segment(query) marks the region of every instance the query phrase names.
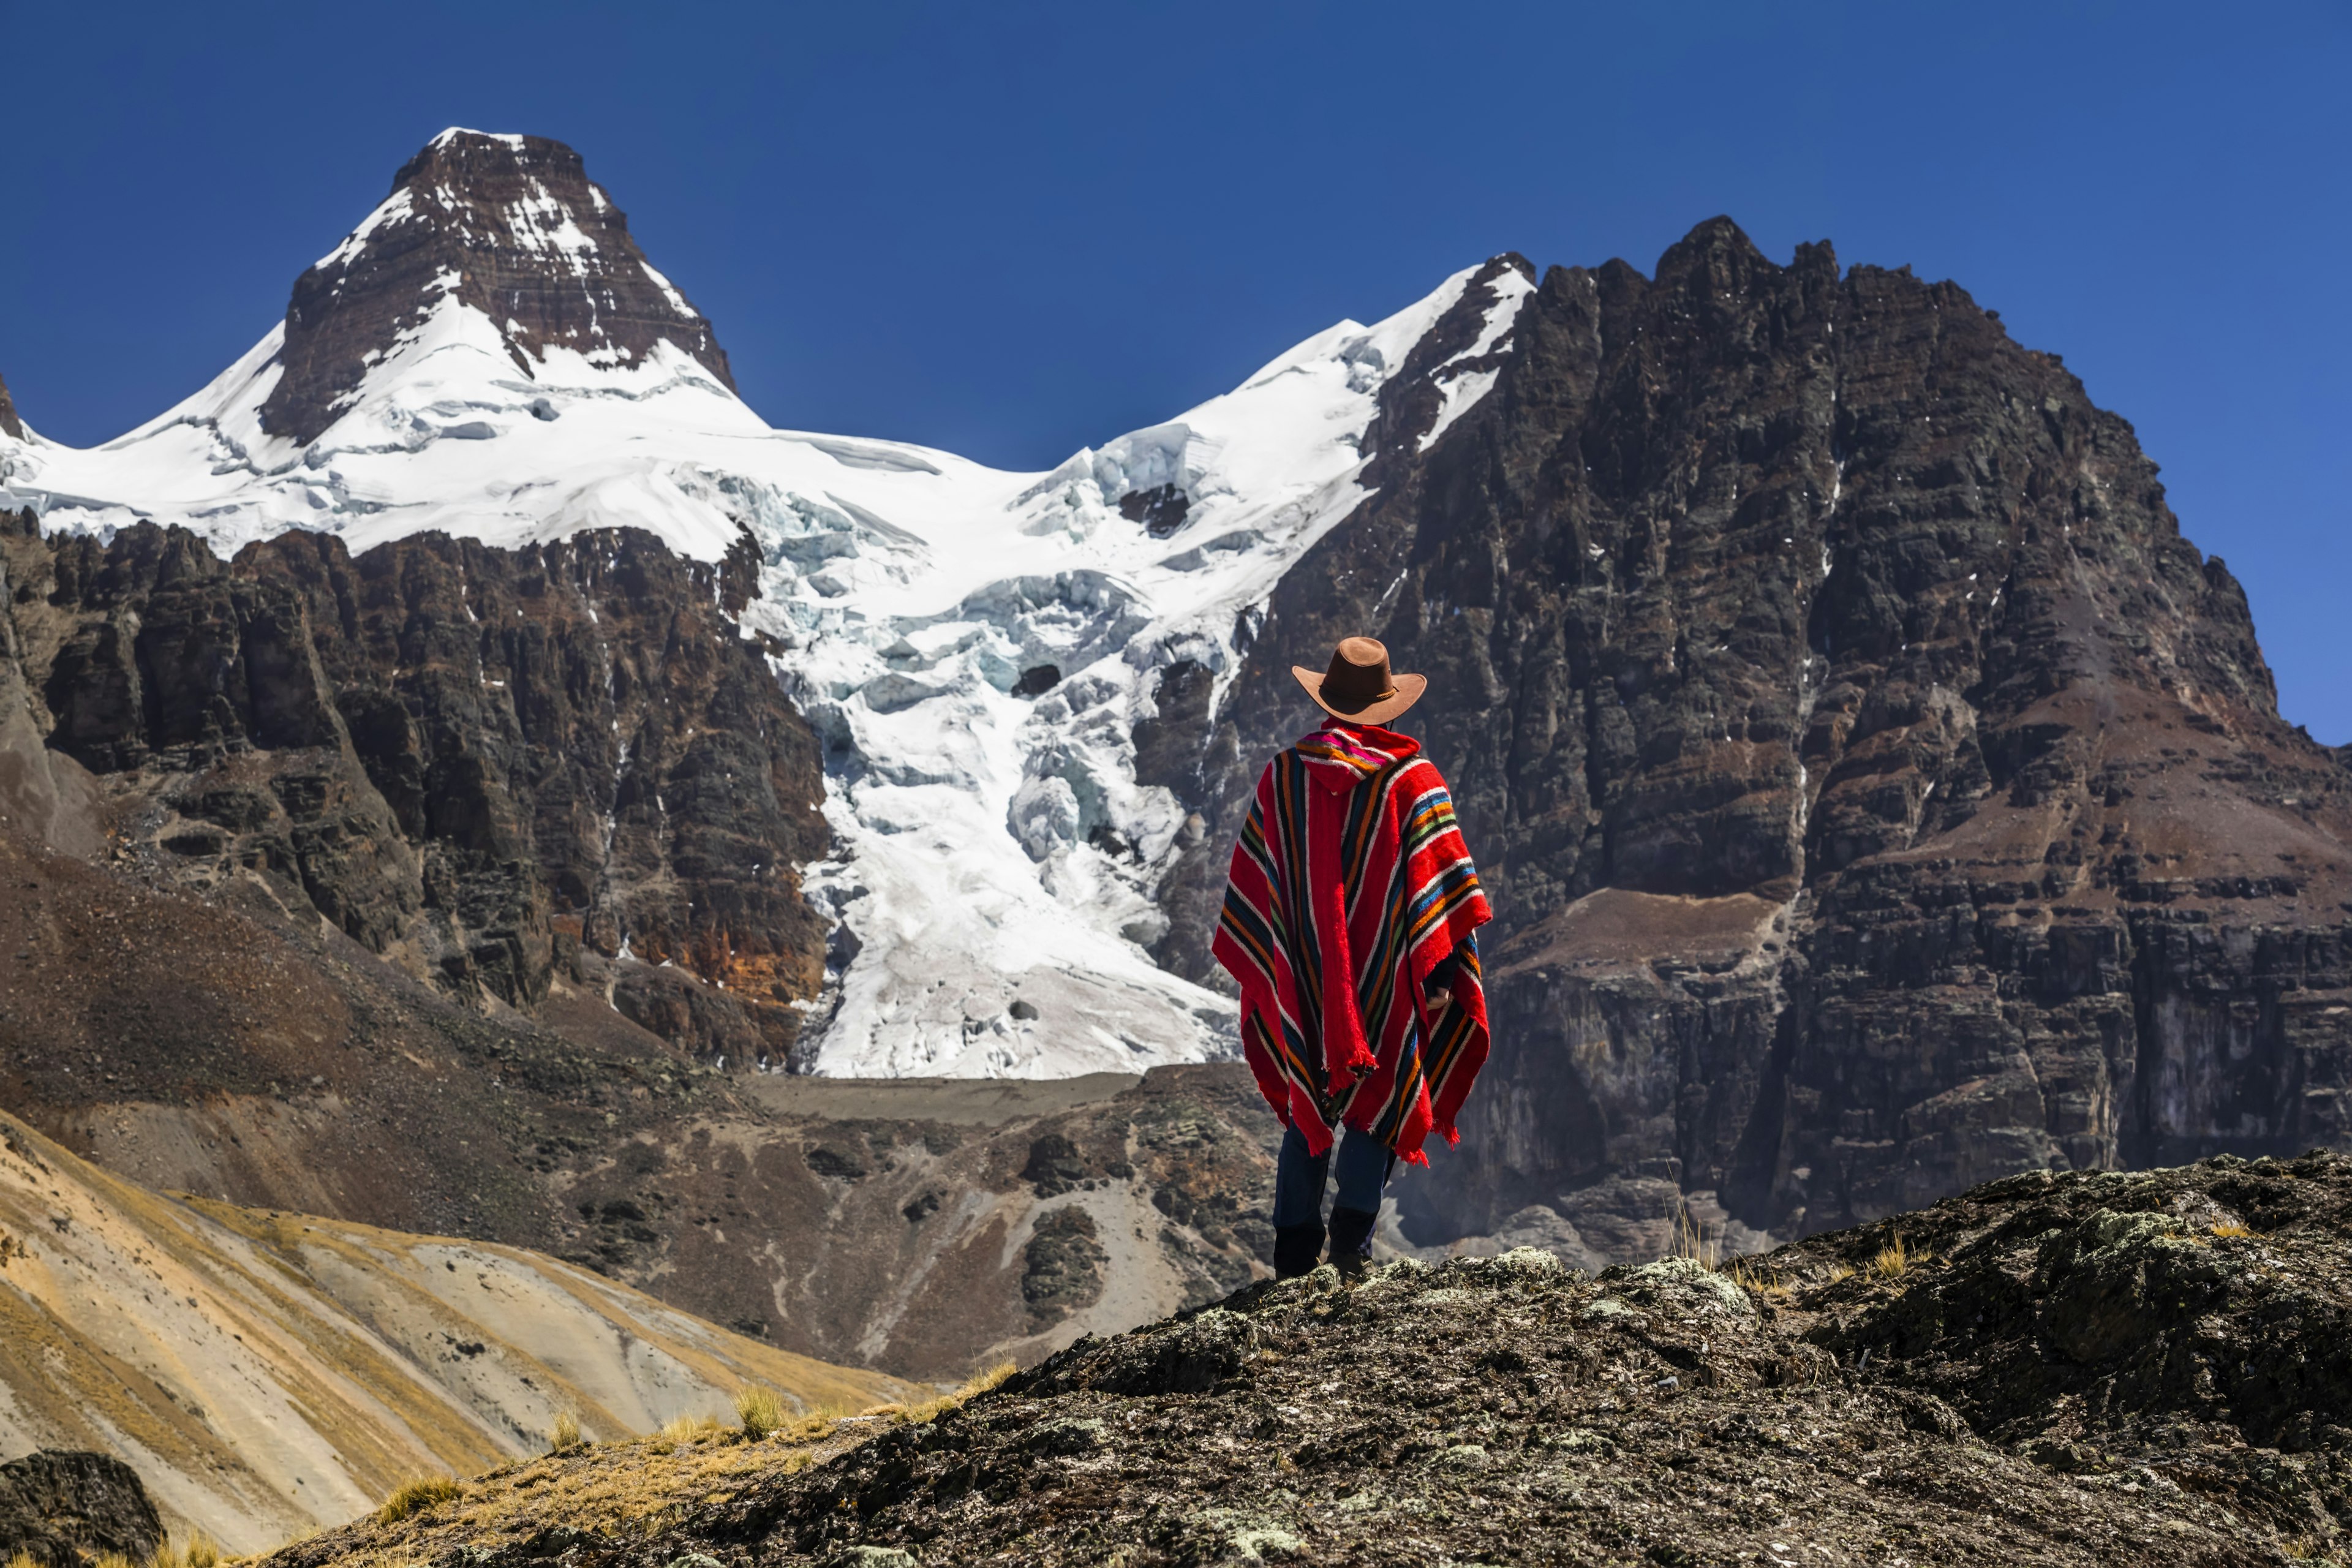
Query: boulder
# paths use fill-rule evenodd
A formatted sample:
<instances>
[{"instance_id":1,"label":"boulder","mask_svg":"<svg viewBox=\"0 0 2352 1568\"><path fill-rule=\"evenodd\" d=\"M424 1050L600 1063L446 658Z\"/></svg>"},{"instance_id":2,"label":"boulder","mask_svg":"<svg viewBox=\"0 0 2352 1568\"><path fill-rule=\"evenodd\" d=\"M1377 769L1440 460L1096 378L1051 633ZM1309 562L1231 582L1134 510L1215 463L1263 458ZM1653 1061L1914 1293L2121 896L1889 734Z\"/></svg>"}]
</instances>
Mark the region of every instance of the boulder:
<instances>
[{"instance_id":1,"label":"boulder","mask_svg":"<svg viewBox=\"0 0 2352 1568\"><path fill-rule=\"evenodd\" d=\"M0 1465L0 1557L28 1556L44 1568L79 1568L88 1558L116 1552L135 1562L146 1559L164 1542L163 1525L135 1469L113 1457L88 1451L39 1450Z\"/></svg>"}]
</instances>

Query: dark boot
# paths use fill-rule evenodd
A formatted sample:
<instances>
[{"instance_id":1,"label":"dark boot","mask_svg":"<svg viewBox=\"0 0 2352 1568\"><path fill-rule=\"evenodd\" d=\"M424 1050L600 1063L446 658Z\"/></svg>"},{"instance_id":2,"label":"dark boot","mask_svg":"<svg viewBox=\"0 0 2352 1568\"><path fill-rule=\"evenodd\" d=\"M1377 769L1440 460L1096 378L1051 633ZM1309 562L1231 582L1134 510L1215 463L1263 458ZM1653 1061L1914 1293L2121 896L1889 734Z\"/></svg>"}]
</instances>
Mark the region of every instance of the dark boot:
<instances>
[{"instance_id":1,"label":"dark boot","mask_svg":"<svg viewBox=\"0 0 2352 1568\"><path fill-rule=\"evenodd\" d=\"M1276 1279L1285 1279L1302 1276L1312 1271L1318 1264L1325 1239L1325 1226L1318 1221L1276 1228L1274 1253Z\"/></svg>"},{"instance_id":2,"label":"dark boot","mask_svg":"<svg viewBox=\"0 0 2352 1568\"><path fill-rule=\"evenodd\" d=\"M1336 1206L1329 1216L1330 1260L1343 1275L1351 1276L1361 1273L1370 1264L1371 1237L1378 1217L1376 1213Z\"/></svg>"}]
</instances>

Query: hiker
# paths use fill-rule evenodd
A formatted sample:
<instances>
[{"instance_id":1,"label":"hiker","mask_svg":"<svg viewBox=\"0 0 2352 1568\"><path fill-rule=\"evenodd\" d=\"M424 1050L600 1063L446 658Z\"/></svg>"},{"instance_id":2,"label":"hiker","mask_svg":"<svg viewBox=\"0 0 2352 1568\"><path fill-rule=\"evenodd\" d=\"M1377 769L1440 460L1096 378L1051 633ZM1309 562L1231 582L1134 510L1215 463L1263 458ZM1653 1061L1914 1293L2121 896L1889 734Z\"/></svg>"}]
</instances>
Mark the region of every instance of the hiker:
<instances>
[{"instance_id":1,"label":"hiker","mask_svg":"<svg viewBox=\"0 0 2352 1568\"><path fill-rule=\"evenodd\" d=\"M1336 1140L1337 1191L1328 1230L1331 1262L1350 1275L1364 1268L1385 1184L1398 1160L1426 1166L1422 1146L1432 1128L1458 1143L1454 1119L1488 1051L1489 1033L1474 931L1492 917L1443 778L1413 739L1386 728L1424 693L1425 677L1392 674L1385 645L1366 637L1341 640L1323 672L1293 666L1293 673L1328 720L1266 765L1234 853L1213 954L1241 986L1244 1054L1286 1131L1278 1161L1275 1208L1276 1279L1293 1278L1316 1268L1326 1238L1321 1205Z\"/></svg>"}]
</instances>

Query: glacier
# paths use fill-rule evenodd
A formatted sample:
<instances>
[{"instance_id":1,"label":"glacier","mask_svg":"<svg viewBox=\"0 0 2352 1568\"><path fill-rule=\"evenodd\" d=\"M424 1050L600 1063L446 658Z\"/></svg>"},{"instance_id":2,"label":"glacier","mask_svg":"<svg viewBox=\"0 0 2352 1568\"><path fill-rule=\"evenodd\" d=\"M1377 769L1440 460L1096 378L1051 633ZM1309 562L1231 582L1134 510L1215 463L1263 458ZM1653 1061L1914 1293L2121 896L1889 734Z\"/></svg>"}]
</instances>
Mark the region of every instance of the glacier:
<instances>
[{"instance_id":1,"label":"glacier","mask_svg":"<svg viewBox=\"0 0 2352 1568\"><path fill-rule=\"evenodd\" d=\"M1472 268L1377 324L1343 321L1296 345L1223 395L1033 474L1003 471L916 444L773 429L699 363L667 342L634 360L551 346L527 371L490 317L445 291L377 358L327 432L306 446L263 429L260 409L278 374L281 326L195 395L125 436L89 449L0 435L0 505L35 507L47 526L107 534L141 519L188 527L222 554L295 528L340 534L352 551L432 529L515 550L602 527L643 528L684 555L714 562L749 540L761 586L741 620L776 638L771 664L824 744L831 856L805 871L807 895L841 925L840 961L807 1022L796 1066L833 1076L1060 1076L1204 1059L1235 1051L1234 1005L1156 966L1145 950L1165 929L1152 893L1190 825L1169 792L1136 782L1132 735L1167 665L1188 659L1229 680L1243 627L1288 567L1364 498L1365 437L1381 388L1472 284ZM1534 283L1510 269L1494 279L1472 360L1504 341ZM1487 394L1494 375L1469 370L1441 381L1444 425ZM1158 494L1182 498L1147 526L1121 511ZM394 193L343 245L398 219Z\"/></svg>"}]
</instances>

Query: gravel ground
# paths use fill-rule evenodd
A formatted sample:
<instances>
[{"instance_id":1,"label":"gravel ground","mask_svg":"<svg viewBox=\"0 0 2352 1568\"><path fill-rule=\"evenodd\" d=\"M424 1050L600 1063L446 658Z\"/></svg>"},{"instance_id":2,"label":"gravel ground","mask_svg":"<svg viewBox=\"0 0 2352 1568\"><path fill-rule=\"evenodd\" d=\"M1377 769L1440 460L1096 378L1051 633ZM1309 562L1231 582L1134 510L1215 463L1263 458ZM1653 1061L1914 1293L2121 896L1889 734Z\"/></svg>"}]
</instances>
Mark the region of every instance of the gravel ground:
<instances>
[{"instance_id":1,"label":"gravel ground","mask_svg":"<svg viewBox=\"0 0 2352 1568\"><path fill-rule=\"evenodd\" d=\"M1407 1259L1347 1283L1328 1269L1108 1340L1086 1340L940 1420L902 1426L799 1471L746 1478L727 1498L629 1537L558 1533L532 1547L443 1551L442 1568L560 1560L569 1568L697 1568L789 1563L1170 1564L1218 1563L1968 1563L2229 1564L2343 1562L2352 1512L2351 1158L2316 1153L2293 1162L2216 1160L2172 1172L2016 1176L1917 1213L1713 1269L1683 1258L1584 1276L1532 1249L1433 1268ZM296 1568L335 1559L314 1547Z\"/></svg>"}]
</instances>

